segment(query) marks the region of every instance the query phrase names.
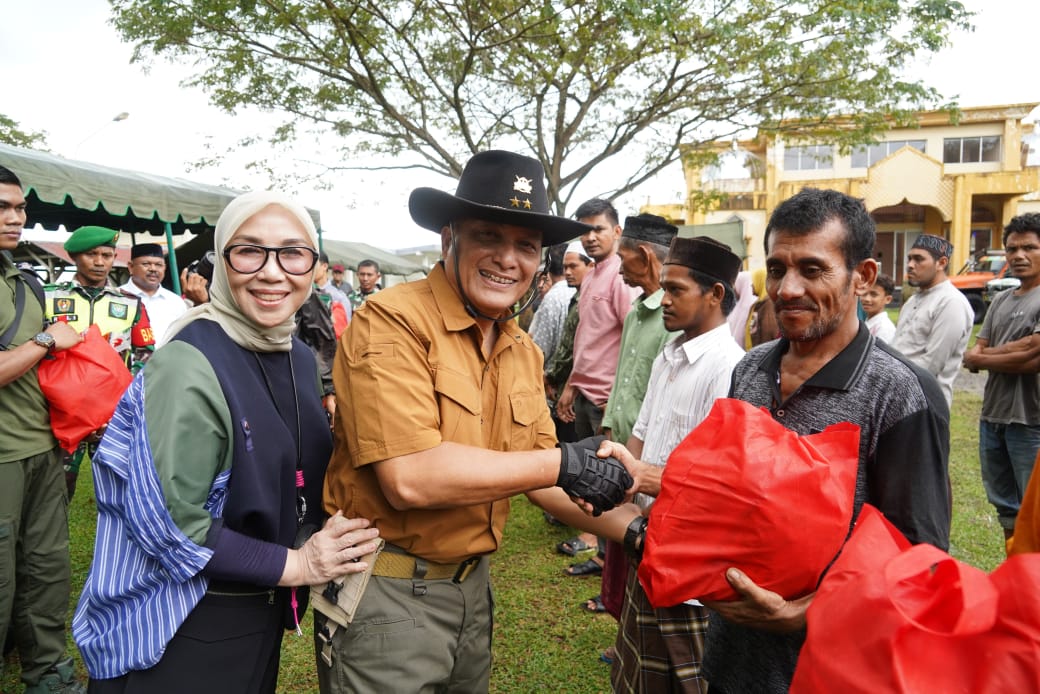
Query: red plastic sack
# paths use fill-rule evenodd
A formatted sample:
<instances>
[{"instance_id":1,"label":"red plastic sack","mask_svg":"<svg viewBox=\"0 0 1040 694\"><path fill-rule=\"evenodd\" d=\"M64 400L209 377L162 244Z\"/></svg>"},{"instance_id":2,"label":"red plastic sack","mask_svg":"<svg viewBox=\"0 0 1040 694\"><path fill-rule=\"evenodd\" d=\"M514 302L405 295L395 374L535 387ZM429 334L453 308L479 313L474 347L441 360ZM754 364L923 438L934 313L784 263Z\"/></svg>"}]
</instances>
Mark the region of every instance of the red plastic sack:
<instances>
[{"instance_id":1,"label":"red plastic sack","mask_svg":"<svg viewBox=\"0 0 1040 694\"><path fill-rule=\"evenodd\" d=\"M824 579L807 615L808 633L790 689L792 694L869 692L916 693L947 692L1040 692L1040 596L1035 589L1040 581L1040 554L1012 558L990 576L928 544L906 548L906 541L874 508L865 505L855 530L841 556Z\"/></svg>"},{"instance_id":2,"label":"red plastic sack","mask_svg":"<svg viewBox=\"0 0 1040 694\"><path fill-rule=\"evenodd\" d=\"M735 399L718 399L705 420L678 445L669 458L663 474L661 492L651 509L643 559L638 575L652 605L662 607L675 605L689 599L732 600L737 596L723 576L728 567L738 567L758 585L792 599L814 591L821 576L841 548L851 526L858 461L859 427L850 423L839 423L817 434L800 436L774 420L767 411Z\"/></svg>"},{"instance_id":3,"label":"red plastic sack","mask_svg":"<svg viewBox=\"0 0 1040 694\"><path fill-rule=\"evenodd\" d=\"M116 350L102 337L98 325L92 325L84 333L84 340L73 348L57 352L39 364L38 378L41 389L49 404L52 430L60 445L71 453L83 439L109 421L121 396L133 379Z\"/></svg>"}]
</instances>

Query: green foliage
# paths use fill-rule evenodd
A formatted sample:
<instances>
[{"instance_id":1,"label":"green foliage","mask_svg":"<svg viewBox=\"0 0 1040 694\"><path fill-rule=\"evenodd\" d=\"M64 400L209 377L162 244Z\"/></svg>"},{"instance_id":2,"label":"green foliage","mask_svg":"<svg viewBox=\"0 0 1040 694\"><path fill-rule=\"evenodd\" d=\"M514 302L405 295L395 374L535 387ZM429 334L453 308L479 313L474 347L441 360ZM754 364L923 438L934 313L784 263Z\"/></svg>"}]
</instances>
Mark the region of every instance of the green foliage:
<instances>
[{"instance_id":1,"label":"green foliage","mask_svg":"<svg viewBox=\"0 0 1040 694\"><path fill-rule=\"evenodd\" d=\"M43 149L46 144L46 136L45 132L29 131L23 130L19 123L0 113L0 143L27 148Z\"/></svg>"},{"instance_id":2,"label":"green foliage","mask_svg":"<svg viewBox=\"0 0 1040 694\"><path fill-rule=\"evenodd\" d=\"M538 3L514 0L363 0L347 3L310 0L182 0L111 0L114 24L124 39L135 43L137 59L159 56L194 61L197 70L191 82L206 90L223 109L257 108L283 114L290 125L269 135L273 143L289 148L307 133L324 138L327 160L356 161L356 168L390 160L392 168L419 167L456 177L471 153L494 146L533 151L548 171L551 198L561 213L578 183L623 151L640 153L636 163L614 171L611 196L631 190L680 157L680 147L728 138L752 129L831 139L844 147L871 139L915 110L935 107L941 96L922 83L902 80L899 72L917 55L942 48L951 29L967 26L969 14L956 0L746 0L737 3L708 0L542 0Z\"/></svg>"}]
</instances>

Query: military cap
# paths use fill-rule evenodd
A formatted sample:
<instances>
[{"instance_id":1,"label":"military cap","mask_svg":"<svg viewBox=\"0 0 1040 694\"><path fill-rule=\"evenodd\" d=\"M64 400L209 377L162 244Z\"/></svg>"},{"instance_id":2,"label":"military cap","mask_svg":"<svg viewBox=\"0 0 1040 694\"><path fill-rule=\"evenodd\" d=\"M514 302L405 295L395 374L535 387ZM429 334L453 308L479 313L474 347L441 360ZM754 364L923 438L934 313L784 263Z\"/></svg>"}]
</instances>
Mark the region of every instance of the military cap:
<instances>
[{"instance_id":1,"label":"military cap","mask_svg":"<svg viewBox=\"0 0 1040 694\"><path fill-rule=\"evenodd\" d=\"M638 241L653 243L663 246L668 246L679 230L662 217L656 215L643 213L635 216L629 216L625 220L622 237Z\"/></svg>"},{"instance_id":2,"label":"military cap","mask_svg":"<svg viewBox=\"0 0 1040 694\"><path fill-rule=\"evenodd\" d=\"M731 251L729 246L706 236L699 236L692 238L675 238L671 243L665 264L674 264L687 267L711 278L726 282L731 288L734 284L741 267L741 259Z\"/></svg>"},{"instance_id":3,"label":"military cap","mask_svg":"<svg viewBox=\"0 0 1040 694\"><path fill-rule=\"evenodd\" d=\"M76 230L64 244L65 251L71 254L75 254L88 251L99 246L106 246L115 247L119 235L118 231L108 228L97 226L84 226Z\"/></svg>"}]
</instances>

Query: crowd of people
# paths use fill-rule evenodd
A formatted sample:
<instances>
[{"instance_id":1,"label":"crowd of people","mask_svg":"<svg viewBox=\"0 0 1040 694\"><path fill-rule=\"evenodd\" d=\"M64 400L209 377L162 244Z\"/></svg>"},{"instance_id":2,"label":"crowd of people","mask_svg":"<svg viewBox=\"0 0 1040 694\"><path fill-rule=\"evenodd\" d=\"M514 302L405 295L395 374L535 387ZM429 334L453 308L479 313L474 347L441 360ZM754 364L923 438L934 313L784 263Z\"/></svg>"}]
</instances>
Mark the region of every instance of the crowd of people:
<instances>
[{"instance_id":1,"label":"crowd of people","mask_svg":"<svg viewBox=\"0 0 1040 694\"><path fill-rule=\"evenodd\" d=\"M159 244L134 245L124 286L110 286L118 231L94 226L77 229L64 245L77 267L72 281L47 286L0 254L0 560L0 636L18 651L25 692L275 692L283 631L296 629L313 593L315 667L322 694L397 691L481 692L489 690L494 609L488 562L503 542L511 498L524 493L551 521L579 531L556 549L575 558L566 574L600 576L600 590L583 607L618 620L617 638L603 653L615 692L786 692L791 683L814 594L782 596L759 585L738 565L724 573L738 599L653 606L637 573L669 455L722 398L743 399L799 435L849 421L860 429L854 507L872 504L911 542L949 547L952 505L948 464L953 383L962 366L988 372L980 425L981 476L1012 552L1034 551L1040 532L1040 483L1030 479L1040 440L1040 214L1012 218L1003 235L1008 261L1021 286L996 297L970 350L973 310L946 277L953 247L942 237L921 233L907 253L907 282L917 290L890 321L894 282L877 271L874 224L862 202L839 192L807 188L776 206L765 230L766 267L750 273L734 249L706 236L680 237L676 226L652 213L621 217L610 200L588 199L569 218L551 214L540 162L512 152L486 150L468 161L454 193L418 187L408 199L412 219L440 238L441 260L425 278L383 289L376 261L359 262L352 288L341 263L329 263L307 210L282 193L256 192L237 196L218 218L207 272L183 272L183 298L162 287L166 262ZM109 420L66 453L56 443L36 369L55 353L74 349L96 324L134 377ZM64 644L70 588L67 513L79 465L91 464L97 505L97 546L72 621L72 634L90 677L85 689ZM0 166L0 251L14 250L26 220L26 199L18 175Z\"/></svg>"}]
</instances>

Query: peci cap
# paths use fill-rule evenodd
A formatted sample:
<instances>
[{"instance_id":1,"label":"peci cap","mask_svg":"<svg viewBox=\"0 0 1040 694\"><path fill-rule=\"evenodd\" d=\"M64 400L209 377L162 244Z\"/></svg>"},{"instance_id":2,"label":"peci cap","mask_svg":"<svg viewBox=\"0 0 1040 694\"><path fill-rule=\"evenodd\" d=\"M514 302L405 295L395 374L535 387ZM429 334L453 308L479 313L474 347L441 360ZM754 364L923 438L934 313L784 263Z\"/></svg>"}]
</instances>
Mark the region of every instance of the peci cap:
<instances>
[{"instance_id":1,"label":"peci cap","mask_svg":"<svg viewBox=\"0 0 1040 694\"><path fill-rule=\"evenodd\" d=\"M715 279L722 281L733 287L741 266L741 259L731 251L729 246L706 236L699 236L691 238L676 237L671 243L665 263L684 266Z\"/></svg>"},{"instance_id":2,"label":"peci cap","mask_svg":"<svg viewBox=\"0 0 1040 694\"><path fill-rule=\"evenodd\" d=\"M912 248L921 248L929 251L936 260L942 257L950 258L953 250L953 245L947 240L941 237L929 234L920 234L913 243Z\"/></svg>"},{"instance_id":3,"label":"peci cap","mask_svg":"<svg viewBox=\"0 0 1040 694\"><path fill-rule=\"evenodd\" d=\"M678 231L677 227L662 217L656 215L643 213L635 216L629 216L625 220L622 238L628 238L633 240L657 244L663 246L668 246L676 235Z\"/></svg>"},{"instance_id":4,"label":"peci cap","mask_svg":"<svg viewBox=\"0 0 1040 694\"><path fill-rule=\"evenodd\" d=\"M145 243L134 245L131 250L131 259L135 259L141 257L152 257L163 258L164 256L163 249L161 245L154 243Z\"/></svg>"}]
</instances>

